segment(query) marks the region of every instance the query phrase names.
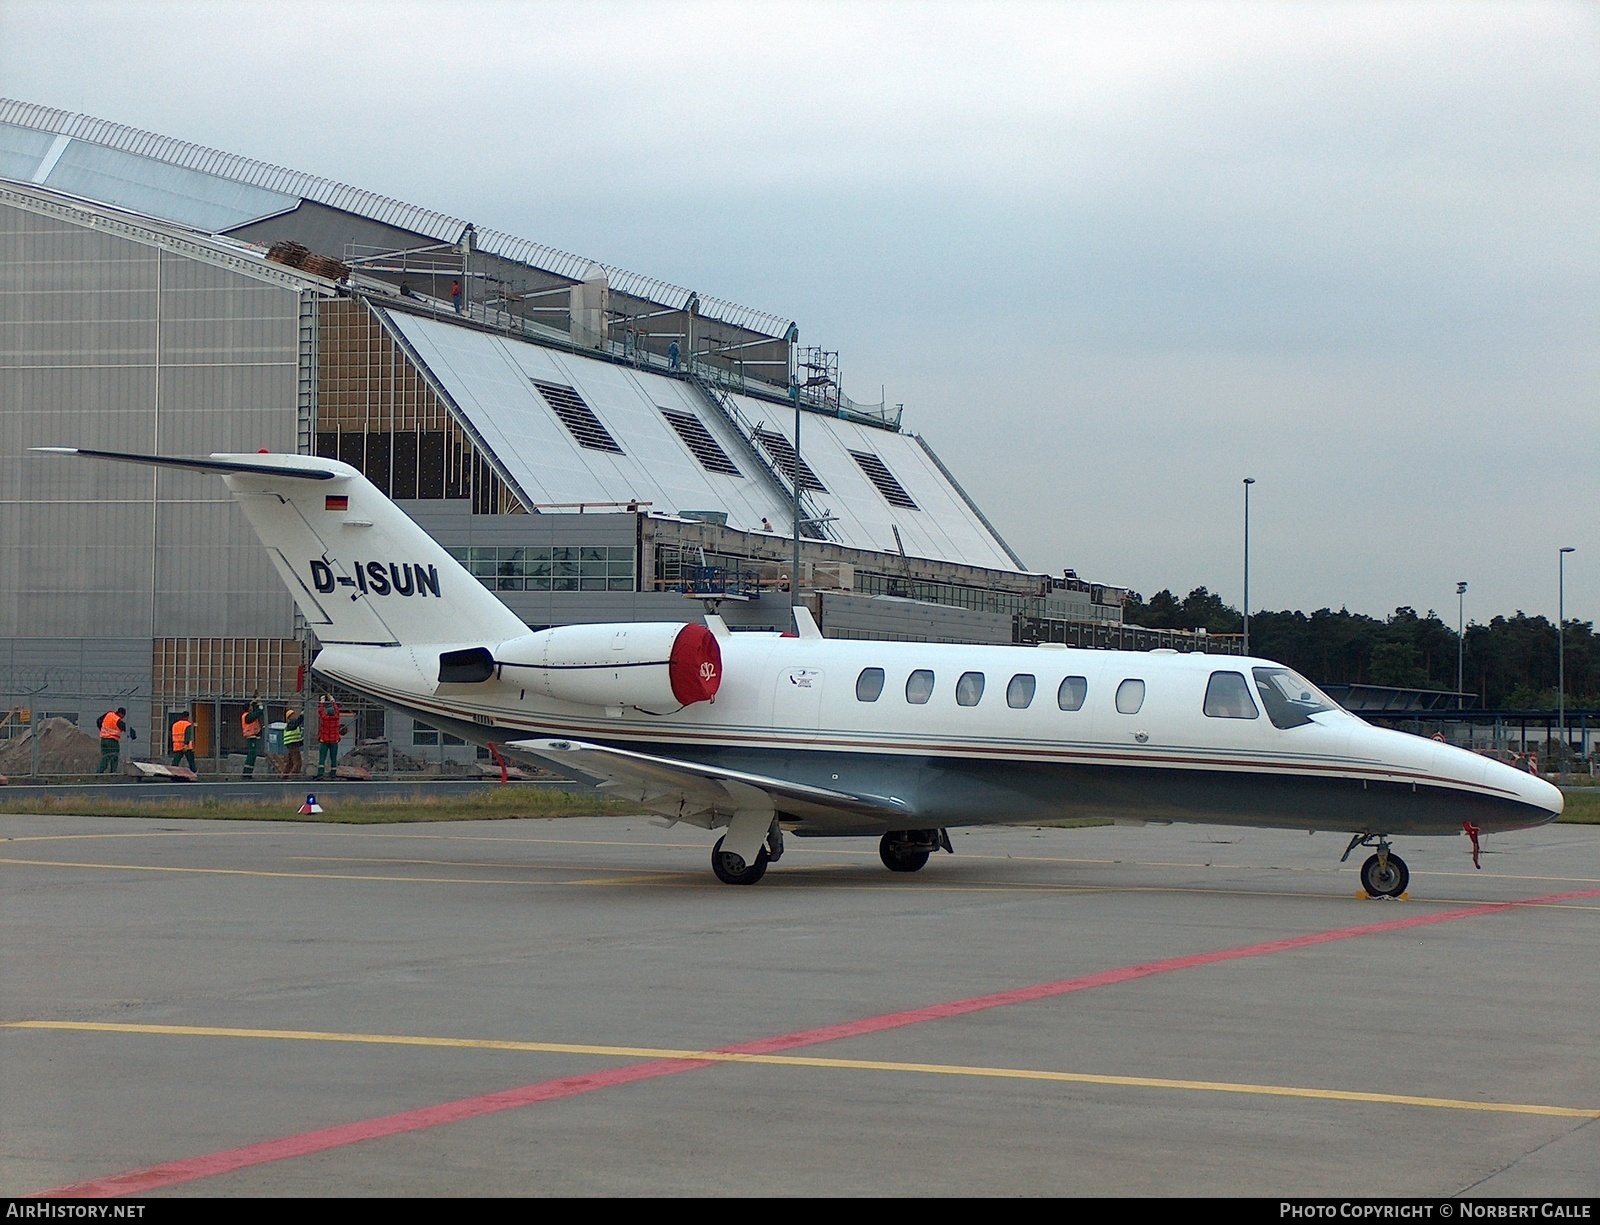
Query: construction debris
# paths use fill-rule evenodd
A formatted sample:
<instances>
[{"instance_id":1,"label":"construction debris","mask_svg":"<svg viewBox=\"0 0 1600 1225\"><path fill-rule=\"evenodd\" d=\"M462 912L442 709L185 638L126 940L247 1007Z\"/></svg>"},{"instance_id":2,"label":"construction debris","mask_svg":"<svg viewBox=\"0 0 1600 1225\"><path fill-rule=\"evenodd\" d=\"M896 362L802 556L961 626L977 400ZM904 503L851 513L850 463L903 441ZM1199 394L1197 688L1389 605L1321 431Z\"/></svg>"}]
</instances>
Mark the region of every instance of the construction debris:
<instances>
[{"instance_id":1,"label":"construction debris","mask_svg":"<svg viewBox=\"0 0 1600 1225\"><path fill-rule=\"evenodd\" d=\"M336 281L347 280L351 271L350 267L337 259L315 253L302 244L291 240L284 240L273 244L266 253L266 259Z\"/></svg>"},{"instance_id":2,"label":"construction debris","mask_svg":"<svg viewBox=\"0 0 1600 1225\"><path fill-rule=\"evenodd\" d=\"M353 749L343 755L344 762L382 773L389 772L389 742L382 739L362 741ZM429 772L434 763L394 748L393 753L393 769L399 773L417 774Z\"/></svg>"},{"instance_id":3,"label":"construction debris","mask_svg":"<svg viewBox=\"0 0 1600 1225\"><path fill-rule=\"evenodd\" d=\"M282 240L271 245L266 254L267 260L291 267L300 267L308 256L312 254L309 248L302 244L291 240Z\"/></svg>"},{"instance_id":4,"label":"construction debris","mask_svg":"<svg viewBox=\"0 0 1600 1225\"><path fill-rule=\"evenodd\" d=\"M36 771L42 775L81 775L94 773L100 758L99 739L81 730L70 721L62 718L49 718L38 721L23 735L11 738L0 751L0 773L15 776L33 775ZM35 763L35 743L37 739L37 763Z\"/></svg>"},{"instance_id":5,"label":"construction debris","mask_svg":"<svg viewBox=\"0 0 1600 1225\"><path fill-rule=\"evenodd\" d=\"M178 781L194 782L199 780L197 774L186 767L165 765L160 763L134 760L127 763L129 771L143 780Z\"/></svg>"},{"instance_id":6,"label":"construction debris","mask_svg":"<svg viewBox=\"0 0 1600 1225\"><path fill-rule=\"evenodd\" d=\"M478 771L482 777L501 779L503 769L498 765L479 762ZM524 780L530 777L530 772L518 766L506 765L504 772L504 777L510 780ZM535 770L532 773L544 776L547 772Z\"/></svg>"}]
</instances>

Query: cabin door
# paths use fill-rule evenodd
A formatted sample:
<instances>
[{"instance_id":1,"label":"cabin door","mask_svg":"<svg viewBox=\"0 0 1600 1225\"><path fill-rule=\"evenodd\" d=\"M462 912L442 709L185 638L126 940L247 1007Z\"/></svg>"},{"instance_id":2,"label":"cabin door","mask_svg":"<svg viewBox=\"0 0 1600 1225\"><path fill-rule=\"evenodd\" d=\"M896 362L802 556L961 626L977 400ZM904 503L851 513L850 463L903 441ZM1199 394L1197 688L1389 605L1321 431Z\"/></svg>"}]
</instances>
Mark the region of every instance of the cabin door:
<instances>
[{"instance_id":1,"label":"cabin door","mask_svg":"<svg viewBox=\"0 0 1600 1225\"><path fill-rule=\"evenodd\" d=\"M815 739L819 725L824 677L823 672L816 667L788 666L780 669L777 675L773 698L772 724L778 733L806 740Z\"/></svg>"}]
</instances>

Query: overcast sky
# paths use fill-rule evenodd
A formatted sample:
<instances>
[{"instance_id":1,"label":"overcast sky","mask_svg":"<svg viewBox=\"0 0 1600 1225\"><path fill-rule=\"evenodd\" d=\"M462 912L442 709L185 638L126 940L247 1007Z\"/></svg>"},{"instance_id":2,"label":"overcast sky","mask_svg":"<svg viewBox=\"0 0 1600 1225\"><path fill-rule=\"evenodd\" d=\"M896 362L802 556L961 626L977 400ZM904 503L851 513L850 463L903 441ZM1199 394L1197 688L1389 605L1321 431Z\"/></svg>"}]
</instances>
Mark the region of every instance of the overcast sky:
<instances>
[{"instance_id":1,"label":"overcast sky","mask_svg":"<svg viewBox=\"0 0 1600 1225\"><path fill-rule=\"evenodd\" d=\"M1454 623L1456 580L1468 579L1467 617L1557 611L1557 548L1577 546L1566 567L1567 615L1600 621L1600 8L1590 4L600 4L76 3L0 2L0 94L90 114L355 184L799 321L802 341L839 349L847 394L906 403L905 428L925 436L1028 565L1153 591L1207 586L1237 605L1242 596L1243 476L1257 478L1250 497L1252 608L1436 609Z\"/></svg>"}]
</instances>

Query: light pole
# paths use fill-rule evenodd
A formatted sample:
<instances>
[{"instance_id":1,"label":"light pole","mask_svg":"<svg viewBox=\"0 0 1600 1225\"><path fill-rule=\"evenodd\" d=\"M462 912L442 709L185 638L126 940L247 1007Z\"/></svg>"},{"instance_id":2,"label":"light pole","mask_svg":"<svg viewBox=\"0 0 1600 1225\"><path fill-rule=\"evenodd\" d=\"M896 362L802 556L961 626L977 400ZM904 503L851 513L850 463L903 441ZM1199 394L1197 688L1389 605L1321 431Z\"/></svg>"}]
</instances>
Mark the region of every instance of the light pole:
<instances>
[{"instance_id":1,"label":"light pole","mask_svg":"<svg viewBox=\"0 0 1600 1225\"><path fill-rule=\"evenodd\" d=\"M794 459L791 474L793 501L793 519L792 562L790 586L791 620L794 616L794 608L799 604L801 536L800 434L801 425L800 386L797 379L791 382L791 392L794 410ZM798 622L792 627L798 632Z\"/></svg>"},{"instance_id":2,"label":"light pole","mask_svg":"<svg viewBox=\"0 0 1600 1225\"><path fill-rule=\"evenodd\" d=\"M1468 583L1460 580L1457 585L1458 599L1458 677L1457 681L1458 709L1461 709L1464 700L1461 696L1463 690L1464 668L1464 595L1468 588Z\"/></svg>"},{"instance_id":3,"label":"light pole","mask_svg":"<svg viewBox=\"0 0 1600 1225\"><path fill-rule=\"evenodd\" d=\"M1564 682L1564 559L1567 554L1575 552L1575 547L1560 547L1558 554L1558 722L1561 740L1560 759L1561 775L1565 777L1568 746L1564 714L1565 687Z\"/></svg>"},{"instance_id":4,"label":"light pole","mask_svg":"<svg viewBox=\"0 0 1600 1225\"><path fill-rule=\"evenodd\" d=\"M1255 478L1243 478L1244 494L1244 564L1243 653L1246 657L1250 654L1249 639L1249 502L1250 488L1255 482Z\"/></svg>"}]
</instances>

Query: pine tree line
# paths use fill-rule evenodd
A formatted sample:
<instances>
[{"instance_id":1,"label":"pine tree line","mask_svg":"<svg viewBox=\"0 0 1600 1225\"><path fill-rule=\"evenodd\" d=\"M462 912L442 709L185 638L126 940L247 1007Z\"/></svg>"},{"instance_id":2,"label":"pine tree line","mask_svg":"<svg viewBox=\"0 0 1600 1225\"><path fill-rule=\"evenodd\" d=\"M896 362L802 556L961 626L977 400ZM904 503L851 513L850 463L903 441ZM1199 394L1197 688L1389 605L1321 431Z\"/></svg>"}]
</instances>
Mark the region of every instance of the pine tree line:
<instances>
[{"instance_id":1,"label":"pine tree line","mask_svg":"<svg viewBox=\"0 0 1600 1225\"><path fill-rule=\"evenodd\" d=\"M1411 607L1399 607L1385 619L1339 610L1256 612L1250 617L1250 653L1284 662L1317 683L1360 684L1455 691L1459 635L1432 610L1420 615ZM1486 624L1468 623L1464 633L1463 686L1486 709L1555 709L1558 704L1558 636L1554 623L1542 615L1529 617L1520 610L1510 617L1496 616ZM1212 634L1240 634L1244 625L1240 612L1202 586L1180 599L1165 589L1146 600L1135 592L1124 606L1125 622L1150 628L1203 629ZM1569 619L1565 626L1565 686L1567 707L1600 708L1600 645L1591 622Z\"/></svg>"}]
</instances>

